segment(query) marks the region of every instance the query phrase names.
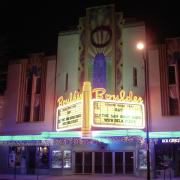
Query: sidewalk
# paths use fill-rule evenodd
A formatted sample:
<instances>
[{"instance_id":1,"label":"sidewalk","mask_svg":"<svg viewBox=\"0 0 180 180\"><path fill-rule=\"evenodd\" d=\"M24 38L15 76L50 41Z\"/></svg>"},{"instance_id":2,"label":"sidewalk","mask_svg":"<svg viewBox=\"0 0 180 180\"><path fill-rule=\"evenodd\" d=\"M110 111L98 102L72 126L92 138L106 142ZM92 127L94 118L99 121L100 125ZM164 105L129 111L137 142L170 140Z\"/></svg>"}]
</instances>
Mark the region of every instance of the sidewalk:
<instances>
[{"instance_id":1,"label":"sidewalk","mask_svg":"<svg viewBox=\"0 0 180 180\"><path fill-rule=\"evenodd\" d=\"M131 176L122 176L104 175L76 175L58 176L40 175L39 176L35 175L18 175L14 176L13 174L9 175L0 175L0 180L146 180L146 178L137 177ZM180 176L179 178L172 178L171 180L180 180ZM159 179L160 178L156 179L153 180L163 180L163 178ZM171 179L169 178L164 179L166 180L170 180Z\"/></svg>"},{"instance_id":2,"label":"sidewalk","mask_svg":"<svg viewBox=\"0 0 180 180\"><path fill-rule=\"evenodd\" d=\"M0 175L0 180L32 180L145 180L144 178L129 176L119 176L105 175L107 176L99 175L72 175L62 176L58 176L38 175L40 176L34 175L16 175L16 177L13 175Z\"/></svg>"}]
</instances>

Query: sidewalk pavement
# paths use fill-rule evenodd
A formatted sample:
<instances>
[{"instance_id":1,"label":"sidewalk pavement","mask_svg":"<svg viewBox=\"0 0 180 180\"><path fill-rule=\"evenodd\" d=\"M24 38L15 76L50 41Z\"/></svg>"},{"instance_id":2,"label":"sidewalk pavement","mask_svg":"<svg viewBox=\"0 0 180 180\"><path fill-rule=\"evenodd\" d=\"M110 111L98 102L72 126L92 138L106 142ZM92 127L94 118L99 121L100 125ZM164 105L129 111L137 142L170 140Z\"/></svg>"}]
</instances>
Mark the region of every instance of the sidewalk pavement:
<instances>
[{"instance_id":1,"label":"sidewalk pavement","mask_svg":"<svg viewBox=\"0 0 180 180\"><path fill-rule=\"evenodd\" d=\"M13 174L9 175L1 175L0 173L0 180L146 180L146 178L131 176L122 176L104 175L76 175L58 176L42 175L36 176L38 175L18 175L14 176ZM180 176L179 178L171 178L171 180L180 180ZM164 178L157 178L153 180L164 180ZM165 180L170 180L170 178L165 178Z\"/></svg>"}]
</instances>

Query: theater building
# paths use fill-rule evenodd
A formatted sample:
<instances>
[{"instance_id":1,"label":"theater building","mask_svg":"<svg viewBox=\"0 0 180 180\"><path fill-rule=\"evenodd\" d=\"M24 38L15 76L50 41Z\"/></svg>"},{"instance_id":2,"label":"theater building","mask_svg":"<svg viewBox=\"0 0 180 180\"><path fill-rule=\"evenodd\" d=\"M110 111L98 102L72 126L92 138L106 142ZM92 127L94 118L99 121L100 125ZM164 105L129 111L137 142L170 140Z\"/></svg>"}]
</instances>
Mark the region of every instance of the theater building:
<instances>
[{"instance_id":1,"label":"theater building","mask_svg":"<svg viewBox=\"0 0 180 180\"><path fill-rule=\"evenodd\" d=\"M140 163L140 159L146 159L144 152L144 126L145 128L143 104L144 86L144 77L140 75L143 74L143 64L141 54L136 53L135 46L130 46L130 44L135 43L140 39L145 40L145 28L143 23L124 24L123 13L115 13L114 6L105 6L86 9L86 17L79 19L78 31L64 32L60 33L58 41L57 70L57 74L61 74L56 79L56 99L58 99L59 105L58 111L60 115L56 122L58 123L56 129L60 133L68 133L64 130L73 131L79 128L81 140L72 147L73 166L72 172L83 174L131 174L138 175L144 172L145 165ZM131 105L120 104L126 99L120 101L121 97L116 97L120 94L126 93L126 98L133 99L126 101L136 104L133 100L134 95L138 98L141 97L141 105L138 105L141 110L139 112L139 119L127 118L127 125L124 120L120 120L121 112L126 110L121 109L123 105L130 107ZM69 101L74 97L74 92L79 93L84 92L83 99L83 105L86 101L86 97L90 101L88 106L77 105L67 112L61 109L62 99ZM78 109L83 109L83 113L78 120L77 118L66 122L71 124L64 125L63 120L69 118L74 118L69 113L74 111L75 107L77 109L73 115L79 116ZM87 85L83 82L91 82L91 85ZM70 105L66 108L72 108L71 102ZM68 144L66 147L71 149ZM115 112L116 108L119 112ZM137 76L137 71L140 72Z\"/></svg>"},{"instance_id":2,"label":"theater building","mask_svg":"<svg viewBox=\"0 0 180 180\"><path fill-rule=\"evenodd\" d=\"M89 8L85 11L87 16L79 18L79 25L74 31L60 32L58 38L57 56L46 56L42 54L34 54L25 59L15 61L9 65L8 71L7 90L2 100L3 116L1 121L0 152L0 160L5 162L0 168L0 173L39 174L66 175L79 174L102 174L146 176L147 166L146 123L148 111L149 124L151 176L161 176L164 171L164 166L174 160L172 175L179 176L179 141L180 134L179 127L179 67L178 62L179 58L178 39L168 39L165 45L149 47L147 51L148 56L148 92L149 104L145 107L145 95L147 91L145 87L145 67L143 54L135 48L138 41L146 41L145 23L139 22L127 22L122 13L116 12L113 5Z\"/></svg>"}]
</instances>

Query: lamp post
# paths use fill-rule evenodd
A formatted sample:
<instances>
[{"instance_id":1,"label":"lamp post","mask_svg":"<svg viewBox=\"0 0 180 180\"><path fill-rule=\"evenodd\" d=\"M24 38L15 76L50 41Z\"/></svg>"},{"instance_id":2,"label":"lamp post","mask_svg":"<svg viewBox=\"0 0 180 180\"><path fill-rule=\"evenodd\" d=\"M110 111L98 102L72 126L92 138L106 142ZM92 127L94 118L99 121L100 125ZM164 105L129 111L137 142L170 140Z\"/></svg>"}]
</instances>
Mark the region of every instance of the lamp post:
<instances>
[{"instance_id":1,"label":"lamp post","mask_svg":"<svg viewBox=\"0 0 180 180\"><path fill-rule=\"evenodd\" d=\"M150 170L150 149L149 132L149 78L148 63L148 59L147 48L146 48L144 43L142 42L138 42L136 46L138 50L142 52L142 56L144 65L145 84L145 109L146 131L146 135L147 151L147 180L150 180L151 179Z\"/></svg>"}]
</instances>

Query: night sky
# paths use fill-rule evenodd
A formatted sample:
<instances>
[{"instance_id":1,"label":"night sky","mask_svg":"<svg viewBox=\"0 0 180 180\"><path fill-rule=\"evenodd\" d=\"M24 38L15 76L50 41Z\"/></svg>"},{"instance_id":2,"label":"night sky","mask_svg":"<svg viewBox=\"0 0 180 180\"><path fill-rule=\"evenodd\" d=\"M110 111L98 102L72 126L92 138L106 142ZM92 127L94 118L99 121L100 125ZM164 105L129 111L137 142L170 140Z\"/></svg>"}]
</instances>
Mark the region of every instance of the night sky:
<instances>
[{"instance_id":1,"label":"night sky","mask_svg":"<svg viewBox=\"0 0 180 180\"><path fill-rule=\"evenodd\" d=\"M116 10L124 13L125 18L129 17L133 17L139 20L144 20L147 25L147 30L150 42L148 43L159 43L163 42L165 38L176 37L180 36L180 19L180 9L177 1L161 0L142 1L134 0L60 0L57 1L53 0L35 0L37 1L29 0L20 1L16 0L5 0L1 1L0 10L0 20L1 24L0 33L0 47L4 57L13 59L14 58L26 56L27 54L35 52L40 52L44 51L48 54L56 54L58 32L75 28L78 24L78 18L81 16L85 16L86 8L98 5L109 4L115 4Z\"/></svg>"},{"instance_id":2,"label":"night sky","mask_svg":"<svg viewBox=\"0 0 180 180\"><path fill-rule=\"evenodd\" d=\"M114 4L117 12L124 12L124 18L135 18L140 21L145 21L146 23L149 44L164 43L165 38L180 37L180 7L177 0L146 0L142 1L136 0L64 0L2 0L0 3L0 94L3 94L6 87L7 68L9 60L14 60L20 58L27 57L28 54L42 52L48 55L57 53L57 39L59 31L71 30L77 28L79 17L85 16L86 8L99 5Z\"/></svg>"}]
</instances>

